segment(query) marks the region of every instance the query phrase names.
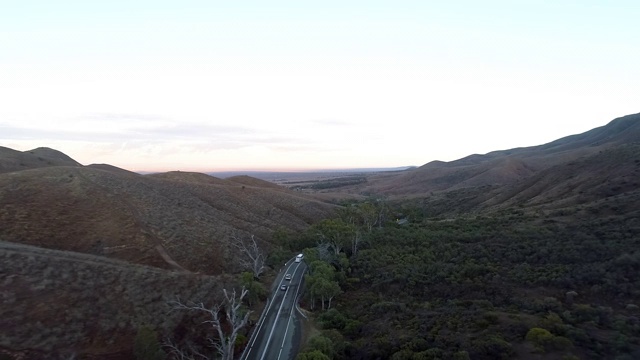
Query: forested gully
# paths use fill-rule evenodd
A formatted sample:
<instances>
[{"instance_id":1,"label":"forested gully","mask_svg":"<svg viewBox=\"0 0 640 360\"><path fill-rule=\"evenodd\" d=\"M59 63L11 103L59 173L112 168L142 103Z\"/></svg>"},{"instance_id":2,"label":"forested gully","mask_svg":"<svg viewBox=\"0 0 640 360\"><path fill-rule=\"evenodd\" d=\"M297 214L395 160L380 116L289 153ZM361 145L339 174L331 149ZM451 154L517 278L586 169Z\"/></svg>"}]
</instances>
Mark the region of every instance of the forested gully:
<instances>
[{"instance_id":1,"label":"forested gully","mask_svg":"<svg viewBox=\"0 0 640 360\"><path fill-rule=\"evenodd\" d=\"M640 298L640 252L634 251L639 245L639 226L624 217L564 222L547 214L515 210L489 214L454 218L427 218L420 215L420 211L398 205L394 207L379 199L346 205L338 217L317 223L301 236L278 234L277 238L283 249L304 249L305 261L309 264L304 303L312 312L322 332L310 340L299 359L441 359L496 359L527 358L532 353L560 359L594 358L631 359L639 355L640 327L638 305Z\"/></svg>"}]
</instances>

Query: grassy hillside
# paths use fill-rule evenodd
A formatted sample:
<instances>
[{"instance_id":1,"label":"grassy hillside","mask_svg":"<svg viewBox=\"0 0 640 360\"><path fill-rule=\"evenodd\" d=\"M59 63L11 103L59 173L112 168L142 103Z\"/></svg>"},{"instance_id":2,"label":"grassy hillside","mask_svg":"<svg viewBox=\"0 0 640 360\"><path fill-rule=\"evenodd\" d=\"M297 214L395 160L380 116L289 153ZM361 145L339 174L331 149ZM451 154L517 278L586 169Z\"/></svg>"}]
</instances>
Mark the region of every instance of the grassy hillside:
<instances>
[{"instance_id":1,"label":"grassy hillside","mask_svg":"<svg viewBox=\"0 0 640 360\"><path fill-rule=\"evenodd\" d=\"M640 113L616 119L604 126L579 134L568 136L543 145L495 151L482 155L475 154L450 162L433 161L419 168L395 174L387 174L376 176L371 176L365 184L353 187L349 190L393 196L406 197L426 196L433 192L447 191L486 186L499 186L510 185L529 179L553 168L552 172L568 173L561 168L588 157L593 157L626 146L640 143ZM611 156L611 166L624 165L612 154L603 156ZM602 180L607 174L595 173L593 175Z\"/></svg>"},{"instance_id":2,"label":"grassy hillside","mask_svg":"<svg viewBox=\"0 0 640 360\"><path fill-rule=\"evenodd\" d=\"M56 166L0 174L0 222L4 224L0 229L0 238L9 241L51 248L106 256L164 268L177 268L173 263L190 271L214 274L239 271L234 258L238 255L229 247L229 237L235 233L245 236L253 233L265 248L269 247L272 233L279 228L298 231L333 212L334 206L257 179L223 180L201 174L178 172L145 176L105 166L76 167Z\"/></svg>"},{"instance_id":3,"label":"grassy hillside","mask_svg":"<svg viewBox=\"0 0 640 360\"><path fill-rule=\"evenodd\" d=\"M0 314L0 349L10 350L16 356L20 355L27 359L68 359L72 354L80 358L132 358L133 339L140 325L150 325L162 336L173 336L187 318L185 313L171 311L166 302L177 298L203 301L207 303L217 301L223 287L231 288L232 284L223 278L168 271L90 255L41 248L5 242L0 242L0 293L3 299Z\"/></svg>"},{"instance_id":4,"label":"grassy hillside","mask_svg":"<svg viewBox=\"0 0 640 360\"><path fill-rule=\"evenodd\" d=\"M0 146L0 173L11 172L43 167L60 166L81 166L79 163L68 156L56 150L42 147L28 151L21 152L8 148Z\"/></svg>"}]
</instances>

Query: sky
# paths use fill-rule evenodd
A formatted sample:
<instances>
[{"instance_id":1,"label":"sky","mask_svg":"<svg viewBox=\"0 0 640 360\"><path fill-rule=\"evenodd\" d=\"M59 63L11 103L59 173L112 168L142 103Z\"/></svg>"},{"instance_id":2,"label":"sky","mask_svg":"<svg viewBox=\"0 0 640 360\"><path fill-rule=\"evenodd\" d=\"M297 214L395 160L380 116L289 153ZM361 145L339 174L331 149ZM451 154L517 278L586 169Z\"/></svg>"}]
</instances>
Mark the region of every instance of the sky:
<instances>
[{"instance_id":1,"label":"sky","mask_svg":"<svg viewBox=\"0 0 640 360\"><path fill-rule=\"evenodd\" d=\"M44 146L59 150L83 164L105 163L134 171L158 171L301 170L419 166L434 160L449 161L471 155L509 148L538 145L604 125L615 118L640 111L640 5L639 1L532 1L374 1L172 1L152 0L68 1L0 0L0 145L22 151Z\"/></svg>"}]
</instances>

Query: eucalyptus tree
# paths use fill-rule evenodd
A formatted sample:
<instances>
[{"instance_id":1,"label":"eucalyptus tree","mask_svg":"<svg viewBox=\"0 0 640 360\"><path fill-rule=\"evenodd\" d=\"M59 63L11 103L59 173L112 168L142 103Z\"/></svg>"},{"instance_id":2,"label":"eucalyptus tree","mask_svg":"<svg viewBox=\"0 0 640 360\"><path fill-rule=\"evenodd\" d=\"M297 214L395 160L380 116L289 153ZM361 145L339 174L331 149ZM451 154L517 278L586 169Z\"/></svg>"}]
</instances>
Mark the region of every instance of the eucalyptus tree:
<instances>
[{"instance_id":1,"label":"eucalyptus tree","mask_svg":"<svg viewBox=\"0 0 640 360\"><path fill-rule=\"evenodd\" d=\"M188 302L184 303L179 300L169 302L173 309L192 311L206 314L208 318L204 323L211 325L212 333L206 338L217 351L223 360L232 360L234 357L234 348L239 331L248 323L250 311L245 311L242 307L242 300L248 294L248 289L242 288L240 294L237 294L235 289L230 292L223 288L223 297L222 301L209 307L201 303ZM186 358L207 358L201 352L193 351L183 351L170 342L167 346L176 356ZM185 353L190 353L190 356L185 357Z\"/></svg>"},{"instance_id":2,"label":"eucalyptus tree","mask_svg":"<svg viewBox=\"0 0 640 360\"><path fill-rule=\"evenodd\" d=\"M233 246L241 252L241 256L239 259L240 264L245 268L251 271L256 279L258 279L265 269L266 257L265 253L259 246L253 234L248 238L242 236L234 232L231 236L231 245Z\"/></svg>"}]
</instances>

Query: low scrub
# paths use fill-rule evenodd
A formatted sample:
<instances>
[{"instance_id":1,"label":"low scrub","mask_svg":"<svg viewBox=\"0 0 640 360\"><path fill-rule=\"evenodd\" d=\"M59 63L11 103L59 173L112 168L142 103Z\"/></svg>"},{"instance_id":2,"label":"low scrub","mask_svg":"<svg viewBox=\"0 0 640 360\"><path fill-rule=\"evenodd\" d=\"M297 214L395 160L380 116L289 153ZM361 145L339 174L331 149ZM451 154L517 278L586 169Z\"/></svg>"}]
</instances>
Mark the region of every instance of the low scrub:
<instances>
[{"instance_id":1,"label":"low scrub","mask_svg":"<svg viewBox=\"0 0 640 360\"><path fill-rule=\"evenodd\" d=\"M3 304L0 310L0 346L10 350L28 352L27 358L61 358L89 356L93 358L117 354L121 357L133 356L134 338L140 327L152 329L162 337L171 337L186 319L183 312L172 311L166 302L177 298L213 301L221 292L222 278L174 272L83 254L51 250L0 241L0 295Z\"/></svg>"}]
</instances>

